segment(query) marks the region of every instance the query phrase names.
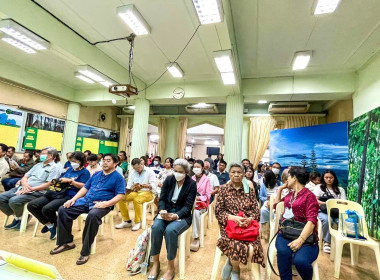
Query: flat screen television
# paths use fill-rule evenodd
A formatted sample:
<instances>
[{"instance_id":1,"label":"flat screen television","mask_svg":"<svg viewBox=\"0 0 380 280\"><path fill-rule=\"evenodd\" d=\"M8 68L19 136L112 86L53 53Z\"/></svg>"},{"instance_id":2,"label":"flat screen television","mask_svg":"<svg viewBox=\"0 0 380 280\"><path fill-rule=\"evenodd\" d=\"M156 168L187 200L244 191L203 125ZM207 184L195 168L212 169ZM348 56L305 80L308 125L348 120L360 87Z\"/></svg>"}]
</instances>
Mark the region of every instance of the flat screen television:
<instances>
[{"instance_id":1,"label":"flat screen television","mask_svg":"<svg viewBox=\"0 0 380 280\"><path fill-rule=\"evenodd\" d=\"M207 151L206 154L209 155L219 155L220 151L220 148L218 147L207 147Z\"/></svg>"}]
</instances>

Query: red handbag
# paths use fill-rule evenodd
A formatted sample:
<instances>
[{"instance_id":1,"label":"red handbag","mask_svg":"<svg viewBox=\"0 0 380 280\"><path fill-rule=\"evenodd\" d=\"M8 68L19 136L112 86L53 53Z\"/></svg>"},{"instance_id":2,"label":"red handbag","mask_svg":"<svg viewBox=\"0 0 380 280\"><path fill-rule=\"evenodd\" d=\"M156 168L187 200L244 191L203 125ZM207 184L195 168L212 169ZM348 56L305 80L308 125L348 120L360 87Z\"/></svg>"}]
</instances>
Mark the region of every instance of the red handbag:
<instances>
[{"instance_id":1,"label":"red handbag","mask_svg":"<svg viewBox=\"0 0 380 280\"><path fill-rule=\"evenodd\" d=\"M231 239L245 241L253 242L257 240L259 233L260 224L255 220L252 220L248 226L244 228L237 225L234 221L230 220L228 220L225 229L227 236ZM240 210L237 216L244 217L244 213Z\"/></svg>"}]
</instances>

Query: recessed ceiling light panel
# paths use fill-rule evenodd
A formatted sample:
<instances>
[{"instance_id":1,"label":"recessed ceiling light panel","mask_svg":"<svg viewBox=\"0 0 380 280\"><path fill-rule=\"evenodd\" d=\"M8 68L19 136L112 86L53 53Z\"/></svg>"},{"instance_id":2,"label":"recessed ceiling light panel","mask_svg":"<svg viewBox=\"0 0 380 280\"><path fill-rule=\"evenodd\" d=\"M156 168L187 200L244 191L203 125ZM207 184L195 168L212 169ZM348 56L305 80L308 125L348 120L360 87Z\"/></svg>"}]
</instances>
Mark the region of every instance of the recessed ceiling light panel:
<instances>
[{"instance_id":1,"label":"recessed ceiling light panel","mask_svg":"<svg viewBox=\"0 0 380 280\"><path fill-rule=\"evenodd\" d=\"M11 19L5 19L0 21L0 31L6 33L6 34L36 50L45 50L49 48L50 47L50 43L44 39Z\"/></svg>"},{"instance_id":2,"label":"recessed ceiling light panel","mask_svg":"<svg viewBox=\"0 0 380 280\"><path fill-rule=\"evenodd\" d=\"M184 76L184 74L182 70L179 65L175 62L171 63L170 63L166 65L166 66L168 70L171 74L172 76L176 78L180 78Z\"/></svg>"},{"instance_id":3,"label":"recessed ceiling light panel","mask_svg":"<svg viewBox=\"0 0 380 280\"><path fill-rule=\"evenodd\" d=\"M222 22L223 20L222 4L220 0L192 0L195 9L200 22L202 25L215 23Z\"/></svg>"},{"instance_id":4,"label":"recessed ceiling light panel","mask_svg":"<svg viewBox=\"0 0 380 280\"><path fill-rule=\"evenodd\" d=\"M25 52L31 54L35 53L37 52L33 49L23 44L17 40L8 36L2 36L1 39L3 41Z\"/></svg>"},{"instance_id":5,"label":"recessed ceiling light panel","mask_svg":"<svg viewBox=\"0 0 380 280\"><path fill-rule=\"evenodd\" d=\"M308 66L312 53L311 51L299 51L301 52L296 52L294 57L293 62L292 68L294 71L306 69L305 68Z\"/></svg>"},{"instance_id":6,"label":"recessed ceiling light panel","mask_svg":"<svg viewBox=\"0 0 380 280\"><path fill-rule=\"evenodd\" d=\"M335 11L340 1L341 0L316 0L317 2L315 6L314 13L314 15L316 15L332 13Z\"/></svg>"},{"instance_id":7,"label":"recessed ceiling light panel","mask_svg":"<svg viewBox=\"0 0 380 280\"><path fill-rule=\"evenodd\" d=\"M129 4L131 5L122 6L117 8L117 13L129 27L137 36L149 34L151 32L151 28L133 4Z\"/></svg>"},{"instance_id":8,"label":"recessed ceiling light panel","mask_svg":"<svg viewBox=\"0 0 380 280\"><path fill-rule=\"evenodd\" d=\"M75 73L75 77L79 78L77 79L81 79L81 80L90 84L94 84L95 82L89 78L83 75L78 72Z\"/></svg>"}]
</instances>

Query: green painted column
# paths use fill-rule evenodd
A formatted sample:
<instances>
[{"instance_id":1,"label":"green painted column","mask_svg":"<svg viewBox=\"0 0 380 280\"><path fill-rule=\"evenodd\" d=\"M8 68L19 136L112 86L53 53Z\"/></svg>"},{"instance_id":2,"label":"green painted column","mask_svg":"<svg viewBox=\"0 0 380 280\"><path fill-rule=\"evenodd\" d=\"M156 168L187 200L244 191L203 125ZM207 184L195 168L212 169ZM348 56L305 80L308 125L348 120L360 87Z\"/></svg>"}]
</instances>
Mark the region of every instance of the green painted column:
<instances>
[{"instance_id":1,"label":"green painted column","mask_svg":"<svg viewBox=\"0 0 380 280\"><path fill-rule=\"evenodd\" d=\"M242 149L243 120L243 116L244 102L243 96L239 95L231 95L227 97L226 112L225 138L224 158L229 165L231 162L241 161Z\"/></svg>"},{"instance_id":2,"label":"green painted column","mask_svg":"<svg viewBox=\"0 0 380 280\"><path fill-rule=\"evenodd\" d=\"M133 122L132 139L132 144L131 148L130 161L134 158L139 158L146 154L147 150L148 140L147 136L148 130L149 113L149 109L150 105L148 100L143 98L135 99L135 109Z\"/></svg>"},{"instance_id":3,"label":"green painted column","mask_svg":"<svg viewBox=\"0 0 380 280\"><path fill-rule=\"evenodd\" d=\"M166 119L166 145L165 158L170 157L174 159L177 157L177 132L178 124L179 120L178 117L170 117Z\"/></svg>"},{"instance_id":4,"label":"green painted column","mask_svg":"<svg viewBox=\"0 0 380 280\"><path fill-rule=\"evenodd\" d=\"M245 119L243 120L242 137L242 152L241 157L242 159L247 158L249 158L249 131L250 121L249 119Z\"/></svg>"},{"instance_id":5,"label":"green painted column","mask_svg":"<svg viewBox=\"0 0 380 280\"><path fill-rule=\"evenodd\" d=\"M69 152L74 152L75 150L75 146L79 119L80 109L80 104L78 103L69 103L67 113L67 118L65 123L65 127L63 137L62 152L62 156L61 163L63 164L67 161L66 157L66 153Z\"/></svg>"}]
</instances>

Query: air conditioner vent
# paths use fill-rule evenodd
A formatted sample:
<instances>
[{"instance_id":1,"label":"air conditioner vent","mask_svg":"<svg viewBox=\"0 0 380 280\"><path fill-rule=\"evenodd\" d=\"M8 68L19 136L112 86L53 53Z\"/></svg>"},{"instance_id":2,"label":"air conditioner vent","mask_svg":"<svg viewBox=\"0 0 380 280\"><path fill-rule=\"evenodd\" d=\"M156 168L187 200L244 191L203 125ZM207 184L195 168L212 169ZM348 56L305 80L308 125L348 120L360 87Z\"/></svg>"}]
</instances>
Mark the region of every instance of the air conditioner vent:
<instances>
[{"instance_id":1,"label":"air conditioner vent","mask_svg":"<svg viewBox=\"0 0 380 280\"><path fill-rule=\"evenodd\" d=\"M270 103L269 107L268 108L268 112L271 114L280 114L299 113L305 113L309 110L310 106L311 105L307 102L279 102L275 103Z\"/></svg>"},{"instance_id":2,"label":"air conditioner vent","mask_svg":"<svg viewBox=\"0 0 380 280\"><path fill-rule=\"evenodd\" d=\"M216 114L218 113L218 109L216 105L214 104L209 104L199 103L201 104L190 105L185 107L186 112L193 114Z\"/></svg>"}]
</instances>

